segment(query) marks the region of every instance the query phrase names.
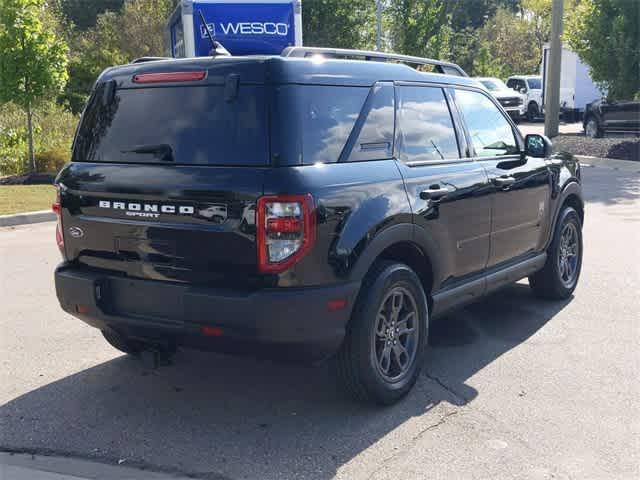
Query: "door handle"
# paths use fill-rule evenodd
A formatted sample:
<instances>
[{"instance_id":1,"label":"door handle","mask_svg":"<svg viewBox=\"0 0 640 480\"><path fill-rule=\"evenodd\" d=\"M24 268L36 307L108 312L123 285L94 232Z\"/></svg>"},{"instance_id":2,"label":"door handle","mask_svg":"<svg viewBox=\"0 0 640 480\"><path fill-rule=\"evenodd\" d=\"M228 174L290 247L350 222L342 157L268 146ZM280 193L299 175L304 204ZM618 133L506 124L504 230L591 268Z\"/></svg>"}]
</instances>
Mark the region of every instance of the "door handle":
<instances>
[{"instance_id":1,"label":"door handle","mask_svg":"<svg viewBox=\"0 0 640 480\"><path fill-rule=\"evenodd\" d=\"M515 178L511 176L504 176L500 177L493 178L493 182L495 186L503 188L509 187L515 183Z\"/></svg>"},{"instance_id":2,"label":"door handle","mask_svg":"<svg viewBox=\"0 0 640 480\"><path fill-rule=\"evenodd\" d=\"M450 191L445 187L433 186L425 190L421 191L419 195L422 200L437 200L441 199L446 196Z\"/></svg>"}]
</instances>

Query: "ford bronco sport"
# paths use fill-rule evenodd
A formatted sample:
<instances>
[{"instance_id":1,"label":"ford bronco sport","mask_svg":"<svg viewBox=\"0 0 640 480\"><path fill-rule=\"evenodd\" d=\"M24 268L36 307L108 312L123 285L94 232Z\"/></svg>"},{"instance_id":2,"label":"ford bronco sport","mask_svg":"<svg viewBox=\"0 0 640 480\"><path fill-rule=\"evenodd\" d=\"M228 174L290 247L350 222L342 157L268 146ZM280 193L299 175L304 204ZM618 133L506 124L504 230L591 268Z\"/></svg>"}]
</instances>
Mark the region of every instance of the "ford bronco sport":
<instances>
[{"instance_id":1,"label":"ford bronco sport","mask_svg":"<svg viewBox=\"0 0 640 480\"><path fill-rule=\"evenodd\" d=\"M536 134L524 138L499 103L454 65L436 61L389 55L386 63L380 54L292 47L280 56L225 57L146 61L107 69L98 79L84 111L74 143L72 159L57 176L57 242L64 259L55 272L57 296L64 311L101 330L109 343L126 353L170 352L179 346L237 353L273 352L289 359L332 362L337 379L358 399L383 404L393 404L410 390L422 367L430 320L526 276L535 294L552 299L568 298L576 287L581 269L583 208L579 163L567 154L552 154L549 140ZM434 72L421 72L406 63L430 65Z\"/></svg>"}]
</instances>

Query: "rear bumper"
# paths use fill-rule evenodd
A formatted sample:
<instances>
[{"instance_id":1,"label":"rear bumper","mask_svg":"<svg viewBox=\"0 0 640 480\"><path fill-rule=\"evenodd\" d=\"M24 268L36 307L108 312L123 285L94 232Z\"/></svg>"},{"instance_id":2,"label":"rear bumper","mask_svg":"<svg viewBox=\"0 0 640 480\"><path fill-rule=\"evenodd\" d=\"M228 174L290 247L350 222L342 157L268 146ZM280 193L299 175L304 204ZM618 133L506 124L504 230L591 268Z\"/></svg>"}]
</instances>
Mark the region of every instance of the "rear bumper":
<instances>
[{"instance_id":1,"label":"rear bumper","mask_svg":"<svg viewBox=\"0 0 640 480\"><path fill-rule=\"evenodd\" d=\"M335 353L341 344L349 317L359 289L359 282L328 287L284 288L244 292L148 280L133 279L89 271L62 264L55 271L56 293L62 308L68 313L101 330L110 329L127 336L159 344L167 344L233 353L270 354L287 359L320 361ZM330 300L343 299L347 301L345 308L330 311L327 305ZM217 327L213 336L203 334L203 327Z\"/></svg>"}]
</instances>

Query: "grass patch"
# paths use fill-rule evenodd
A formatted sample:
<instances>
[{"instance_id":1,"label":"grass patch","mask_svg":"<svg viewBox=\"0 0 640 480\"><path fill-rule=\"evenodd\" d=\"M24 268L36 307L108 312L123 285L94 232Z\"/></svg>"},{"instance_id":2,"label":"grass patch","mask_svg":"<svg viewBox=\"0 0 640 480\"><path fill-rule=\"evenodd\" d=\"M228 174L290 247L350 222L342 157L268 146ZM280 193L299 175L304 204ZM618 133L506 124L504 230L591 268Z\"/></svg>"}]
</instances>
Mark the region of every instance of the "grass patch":
<instances>
[{"instance_id":1,"label":"grass patch","mask_svg":"<svg viewBox=\"0 0 640 480\"><path fill-rule=\"evenodd\" d=\"M55 188L51 185L0 185L0 215L28 212L42 210L50 210L52 204L55 200L56 194Z\"/></svg>"}]
</instances>

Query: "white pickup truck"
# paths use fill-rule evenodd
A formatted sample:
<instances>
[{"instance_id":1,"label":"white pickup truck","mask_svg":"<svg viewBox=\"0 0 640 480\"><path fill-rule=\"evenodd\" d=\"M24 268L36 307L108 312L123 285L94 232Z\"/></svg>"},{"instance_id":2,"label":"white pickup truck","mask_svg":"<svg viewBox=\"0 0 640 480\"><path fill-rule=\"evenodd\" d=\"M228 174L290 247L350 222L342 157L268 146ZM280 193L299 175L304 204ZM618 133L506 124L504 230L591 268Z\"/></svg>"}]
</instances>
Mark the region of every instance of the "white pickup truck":
<instances>
[{"instance_id":1,"label":"white pickup truck","mask_svg":"<svg viewBox=\"0 0 640 480\"><path fill-rule=\"evenodd\" d=\"M525 113L524 104L524 99L522 95L508 88L503 81L497 78L489 77L474 77L474 79L481 83L483 87L485 87L494 98L496 98L508 114L517 122L518 122Z\"/></svg>"},{"instance_id":2,"label":"white pickup truck","mask_svg":"<svg viewBox=\"0 0 640 480\"><path fill-rule=\"evenodd\" d=\"M520 93L524 96L524 110L528 121L533 121L543 113L542 107L543 103L542 98L542 83L541 76L510 76L507 81L507 86L512 89Z\"/></svg>"}]
</instances>

